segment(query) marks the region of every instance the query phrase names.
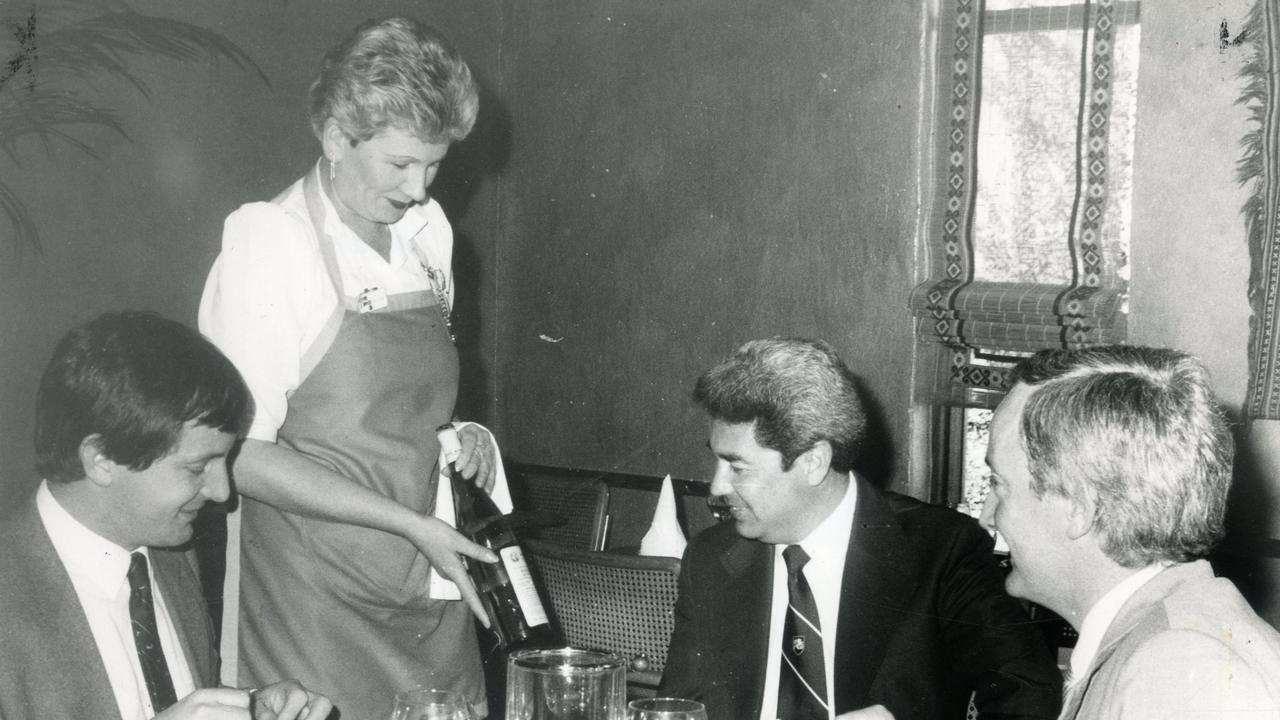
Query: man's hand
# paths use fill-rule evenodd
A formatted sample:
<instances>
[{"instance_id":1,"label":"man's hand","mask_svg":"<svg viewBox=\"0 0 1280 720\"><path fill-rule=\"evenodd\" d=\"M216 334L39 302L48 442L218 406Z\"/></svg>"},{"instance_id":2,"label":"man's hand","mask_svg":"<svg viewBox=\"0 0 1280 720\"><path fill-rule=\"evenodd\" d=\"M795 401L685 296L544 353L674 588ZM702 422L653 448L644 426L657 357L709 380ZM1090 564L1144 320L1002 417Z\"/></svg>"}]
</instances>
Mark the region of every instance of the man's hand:
<instances>
[{"instance_id":1,"label":"man's hand","mask_svg":"<svg viewBox=\"0 0 1280 720\"><path fill-rule=\"evenodd\" d=\"M295 681L282 681L254 691L231 688L207 688L194 691L163 712L155 716L155 720L325 720L333 709L327 697L308 691Z\"/></svg>"},{"instance_id":2,"label":"man's hand","mask_svg":"<svg viewBox=\"0 0 1280 720\"><path fill-rule=\"evenodd\" d=\"M483 428L474 424L465 424L457 430L461 448L456 464L457 469L464 479L470 479L487 493L491 492L495 482L496 472L496 448L489 433Z\"/></svg>"},{"instance_id":3,"label":"man's hand","mask_svg":"<svg viewBox=\"0 0 1280 720\"><path fill-rule=\"evenodd\" d=\"M197 690L183 698L163 712L156 715L154 720L250 720L249 695L246 691L232 688L208 688Z\"/></svg>"},{"instance_id":4,"label":"man's hand","mask_svg":"<svg viewBox=\"0 0 1280 720\"><path fill-rule=\"evenodd\" d=\"M894 720L894 716L882 705L877 704L873 706L852 711L837 716L836 720Z\"/></svg>"},{"instance_id":5,"label":"man's hand","mask_svg":"<svg viewBox=\"0 0 1280 720\"><path fill-rule=\"evenodd\" d=\"M296 681L286 680L269 685L249 693L252 700L252 720L326 720L332 709L332 703L325 696L309 691Z\"/></svg>"},{"instance_id":6,"label":"man's hand","mask_svg":"<svg viewBox=\"0 0 1280 720\"><path fill-rule=\"evenodd\" d=\"M498 557L494 552L469 540L447 524L437 518L425 515L417 525L410 539L418 550L424 555L441 576L455 583L459 589L462 597L476 616L486 627L490 627L489 618L459 555L463 555L484 562L498 562Z\"/></svg>"}]
</instances>

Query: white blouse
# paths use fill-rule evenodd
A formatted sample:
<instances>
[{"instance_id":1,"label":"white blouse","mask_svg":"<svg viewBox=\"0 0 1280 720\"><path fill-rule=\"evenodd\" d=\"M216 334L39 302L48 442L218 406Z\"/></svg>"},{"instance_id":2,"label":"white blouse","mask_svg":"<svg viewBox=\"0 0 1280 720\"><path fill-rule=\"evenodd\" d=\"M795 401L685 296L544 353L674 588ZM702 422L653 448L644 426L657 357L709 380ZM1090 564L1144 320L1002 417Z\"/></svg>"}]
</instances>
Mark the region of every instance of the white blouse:
<instances>
[{"instance_id":1,"label":"white blouse","mask_svg":"<svg viewBox=\"0 0 1280 720\"><path fill-rule=\"evenodd\" d=\"M221 253L211 268L199 306L198 329L225 353L242 374L254 398L256 409L248 437L273 443L287 413L287 399L303 380L303 358L341 302L333 290L306 207L301 179L272 202L249 202L230 214L225 222ZM327 195L321 191L325 230L333 239L345 296L355 297L365 290L378 288L390 295L433 288L420 256L442 273L451 305L454 295L451 267L453 231L440 205L434 200L412 207L391 228L390 261L385 260L341 221Z\"/></svg>"}]
</instances>

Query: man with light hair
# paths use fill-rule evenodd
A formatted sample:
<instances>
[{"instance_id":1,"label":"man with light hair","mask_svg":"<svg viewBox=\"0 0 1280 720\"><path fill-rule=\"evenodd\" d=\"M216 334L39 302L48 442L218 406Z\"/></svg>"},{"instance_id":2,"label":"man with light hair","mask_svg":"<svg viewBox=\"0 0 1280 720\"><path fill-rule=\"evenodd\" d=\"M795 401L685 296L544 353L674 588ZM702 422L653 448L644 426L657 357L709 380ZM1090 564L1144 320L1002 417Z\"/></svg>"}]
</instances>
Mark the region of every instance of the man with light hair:
<instances>
[{"instance_id":1,"label":"man with light hair","mask_svg":"<svg viewBox=\"0 0 1280 720\"><path fill-rule=\"evenodd\" d=\"M1012 570L1005 583L1010 593L1053 609L1080 632L1070 664L1061 719L1280 718L1280 635L1254 613L1229 580L1215 577L1206 557L1224 534L1223 521L1231 477L1233 443L1204 369L1196 359L1178 351L1126 346L1112 346L1070 351L1043 351L1021 362L1014 372L1015 384L993 416L987 461L994 475L981 522L1008 540Z\"/></svg>"}]
</instances>

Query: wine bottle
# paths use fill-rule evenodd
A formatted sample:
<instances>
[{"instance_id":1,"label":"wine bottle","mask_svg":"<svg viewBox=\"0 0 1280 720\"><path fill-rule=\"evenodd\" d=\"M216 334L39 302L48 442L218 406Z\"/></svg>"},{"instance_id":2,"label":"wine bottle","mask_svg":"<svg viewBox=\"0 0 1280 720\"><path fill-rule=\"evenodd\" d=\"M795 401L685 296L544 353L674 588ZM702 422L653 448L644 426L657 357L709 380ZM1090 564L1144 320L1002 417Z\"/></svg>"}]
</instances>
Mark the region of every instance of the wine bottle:
<instances>
[{"instance_id":1,"label":"wine bottle","mask_svg":"<svg viewBox=\"0 0 1280 720\"><path fill-rule=\"evenodd\" d=\"M536 647L563 647L567 645L562 633L542 605L542 595L524 556L524 552L509 517L503 514L488 495L474 483L463 479L455 467L461 448L455 429L447 424L437 428L437 437L450 474L457 528L467 538L494 551L501 558L496 564L464 559L468 573L475 585L500 644L508 651Z\"/></svg>"}]
</instances>

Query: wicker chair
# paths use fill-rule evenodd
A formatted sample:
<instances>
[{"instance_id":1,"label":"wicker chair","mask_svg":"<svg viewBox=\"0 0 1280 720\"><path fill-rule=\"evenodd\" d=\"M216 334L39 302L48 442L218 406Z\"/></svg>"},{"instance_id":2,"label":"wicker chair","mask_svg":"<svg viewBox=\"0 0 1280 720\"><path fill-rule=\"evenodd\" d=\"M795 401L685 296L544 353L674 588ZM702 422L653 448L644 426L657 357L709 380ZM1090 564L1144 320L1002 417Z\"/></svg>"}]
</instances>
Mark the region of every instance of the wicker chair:
<instances>
[{"instance_id":1,"label":"wicker chair","mask_svg":"<svg viewBox=\"0 0 1280 720\"><path fill-rule=\"evenodd\" d=\"M555 516L565 522L531 530L525 536L568 547L592 550L604 550L608 529L609 487L604 481L560 476L533 468L516 465L509 473L513 502L517 510L531 510Z\"/></svg>"},{"instance_id":2,"label":"wicker chair","mask_svg":"<svg viewBox=\"0 0 1280 720\"><path fill-rule=\"evenodd\" d=\"M533 540L525 542L525 548L549 595L552 608L570 644L577 647L604 649L618 653L628 660L628 692L631 697L652 695L660 680L673 627L680 561L676 558L640 556L577 550Z\"/></svg>"}]
</instances>

